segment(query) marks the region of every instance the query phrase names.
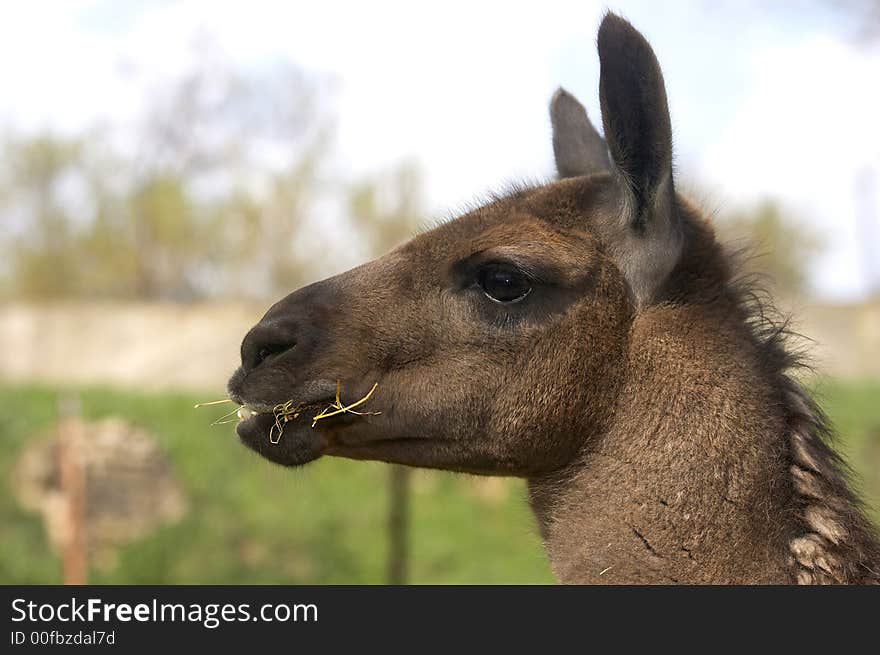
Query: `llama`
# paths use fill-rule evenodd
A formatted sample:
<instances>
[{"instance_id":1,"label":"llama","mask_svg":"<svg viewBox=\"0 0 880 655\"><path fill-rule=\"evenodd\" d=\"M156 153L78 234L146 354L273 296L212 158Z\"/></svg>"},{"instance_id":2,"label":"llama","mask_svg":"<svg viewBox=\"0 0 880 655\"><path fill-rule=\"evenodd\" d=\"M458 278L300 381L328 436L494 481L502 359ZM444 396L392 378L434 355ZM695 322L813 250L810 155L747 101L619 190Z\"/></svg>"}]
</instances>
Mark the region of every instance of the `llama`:
<instances>
[{"instance_id":1,"label":"llama","mask_svg":"<svg viewBox=\"0 0 880 655\"><path fill-rule=\"evenodd\" d=\"M563 583L880 583L880 543L848 485L843 464L826 444L829 429L820 409L790 373L799 362L785 347L785 325L772 323L717 241L708 220L674 189L670 120L661 70L649 43L627 21L607 13L598 32L603 140L578 101L560 88L550 104L558 182L517 189L415 238L379 259L294 292L274 305L242 341L242 364L229 381L230 398L245 406L237 432L243 442L269 460L292 467L328 455L480 474L524 477L553 572ZM275 405L289 401L325 404L335 398L339 380L344 398L361 398L377 385L362 409L382 412L360 416L344 412L314 424L307 414L284 423L280 439L270 439Z\"/></svg>"}]
</instances>

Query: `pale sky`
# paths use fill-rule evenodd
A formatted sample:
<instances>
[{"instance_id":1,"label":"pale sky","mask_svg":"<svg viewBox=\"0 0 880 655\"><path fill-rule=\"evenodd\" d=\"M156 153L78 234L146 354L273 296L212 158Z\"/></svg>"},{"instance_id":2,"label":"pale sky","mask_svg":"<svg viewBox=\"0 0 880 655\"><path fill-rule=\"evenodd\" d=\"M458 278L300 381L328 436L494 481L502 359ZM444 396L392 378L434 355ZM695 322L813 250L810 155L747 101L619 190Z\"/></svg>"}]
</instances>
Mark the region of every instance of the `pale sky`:
<instances>
[{"instance_id":1,"label":"pale sky","mask_svg":"<svg viewBox=\"0 0 880 655\"><path fill-rule=\"evenodd\" d=\"M812 280L822 296L856 298L866 289L864 248L856 230L855 174L869 166L880 176L880 48L854 42L847 32L845 19L829 12L822 0L791 1L771 11L764 2L693 0L660 3L641 0L610 2L535 0L528 2L264 2L165 2L146 0L31 0L25 3L5 3L0 11L0 126L76 132L100 120L122 122L136 119L150 89L184 69L193 59L193 43L207 35L237 65L251 70L286 60L338 80L335 153L351 175L366 173L408 157L418 159L425 174L430 221L509 181L547 179L554 174L547 101L559 84L577 95L599 125L595 31L606 7L625 15L650 39L665 73L672 117L679 177L699 182L703 207L717 212L771 195L782 201L798 219L819 229L830 247L813 265ZM880 226L874 216L873 237L880 240Z\"/></svg>"}]
</instances>

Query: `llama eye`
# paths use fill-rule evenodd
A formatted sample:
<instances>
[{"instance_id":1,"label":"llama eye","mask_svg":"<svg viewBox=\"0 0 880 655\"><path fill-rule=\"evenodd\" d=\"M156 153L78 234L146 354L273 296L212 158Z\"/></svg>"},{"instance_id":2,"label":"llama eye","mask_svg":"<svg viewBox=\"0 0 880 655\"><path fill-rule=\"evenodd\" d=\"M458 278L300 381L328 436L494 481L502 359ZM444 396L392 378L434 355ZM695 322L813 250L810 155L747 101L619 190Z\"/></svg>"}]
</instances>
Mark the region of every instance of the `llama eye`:
<instances>
[{"instance_id":1,"label":"llama eye","mask_svg":"<svg viewBox=\"0 0 880 655\"><path fill-rule=\"evenodd\" d=\"M531 282L527 277L518 271L504 268L493 267L482 270L478 275L477 281L482 290L489 298L498 302L509 303L520 301L528 295L531 290Z\"/></svg>"}]
</instances>

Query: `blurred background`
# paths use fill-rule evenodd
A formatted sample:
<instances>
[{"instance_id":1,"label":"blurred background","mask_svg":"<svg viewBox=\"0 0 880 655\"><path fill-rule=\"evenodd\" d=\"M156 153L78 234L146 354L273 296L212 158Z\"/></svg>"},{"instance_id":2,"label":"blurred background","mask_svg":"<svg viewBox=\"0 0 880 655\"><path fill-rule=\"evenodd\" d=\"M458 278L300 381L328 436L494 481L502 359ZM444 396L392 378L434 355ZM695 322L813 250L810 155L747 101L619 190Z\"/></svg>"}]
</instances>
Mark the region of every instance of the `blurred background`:
<instances>
[{"instance_id":1,"label":"blurred background","mask_svg":"<svg viewBox=\"0 0 880 655\"><path fill-rule=\"evenodd\" d=\"M328 459L294 471L272 467L238 445L231 425L210 426L224 408L193 409L193 403L222 397L243 335L273 301L289 291L385 252L417 231L514 180L547 181L554 175L547 102L558 84L576 94L599 124L595 31L606 7L625 15L649 38L664 68L674 129L679 187L698 201L730 242L755 245L748 267L766 276L781 308L795 312L795 327L810 337L817 373L808 379L840 431L839 448L857 472L875 520L880 518L880 91L880 3L873 0L806 0L784 3L683 0L662 5L650 1L506 3L176 2L153 0L31 1L0 8L0 556L0 583L379 583L552 582L521 481L483 478Z\"/></svg>"}]
</instances>

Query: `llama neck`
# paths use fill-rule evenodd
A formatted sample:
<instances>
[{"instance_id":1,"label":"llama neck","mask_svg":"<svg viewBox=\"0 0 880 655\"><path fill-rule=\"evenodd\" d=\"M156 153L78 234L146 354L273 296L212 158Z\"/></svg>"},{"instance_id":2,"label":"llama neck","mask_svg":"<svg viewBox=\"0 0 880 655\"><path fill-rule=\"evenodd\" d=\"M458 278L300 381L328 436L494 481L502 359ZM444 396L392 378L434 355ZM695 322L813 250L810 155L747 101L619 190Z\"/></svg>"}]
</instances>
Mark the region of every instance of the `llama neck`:
<instances>
[{"instance_id":1,"label":"llama neck","mask_svg":"<svg viewBox=\"0 0 880 655\"><path fill-rule=\"evenodd\" d=\"M530 481L531 496L554 571L562 582L617 583L770 583L846 581L872 570L877 554L869 532L816 429L819 424L807 397L790 378L768 375L760 347L750 332L688 307L662 307L640 317L633 326L627 378L608 429L585 445L584 454L564 472Z\"/></svg>"}]
</instances>

